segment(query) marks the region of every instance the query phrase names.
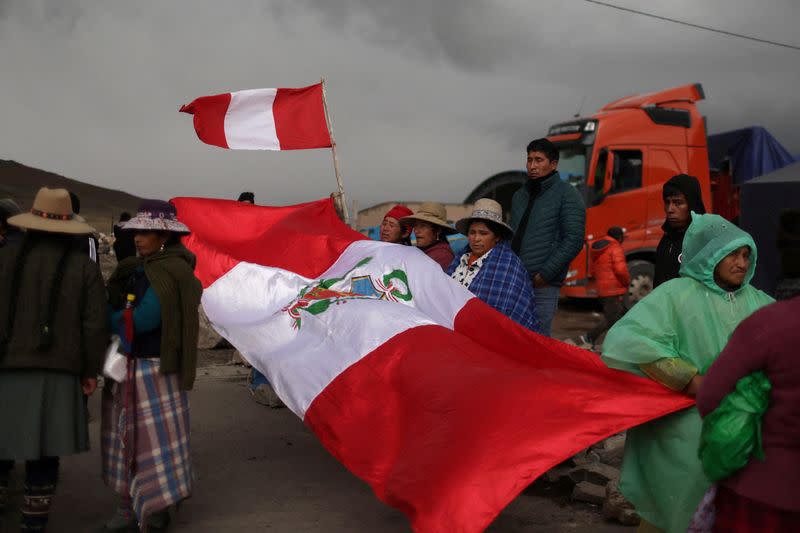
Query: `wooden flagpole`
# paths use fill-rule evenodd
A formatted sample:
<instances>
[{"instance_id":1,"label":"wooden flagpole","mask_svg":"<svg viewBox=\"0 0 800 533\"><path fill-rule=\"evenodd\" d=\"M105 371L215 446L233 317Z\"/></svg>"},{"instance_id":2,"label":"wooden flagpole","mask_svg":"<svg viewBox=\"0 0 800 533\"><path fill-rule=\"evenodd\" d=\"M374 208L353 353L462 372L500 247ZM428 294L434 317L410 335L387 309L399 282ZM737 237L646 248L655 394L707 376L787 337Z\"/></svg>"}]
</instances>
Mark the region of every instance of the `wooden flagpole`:
<instances>
[{"instance_id":1,"label":"wooden flagpole","mask_svg":"<svg viewBox=\"0 0 800 533\"><path fill-rule=\"evenodd\" d=\"M332 121L330 117L328 108L325 84L325 77L321 78L322 90L322 96L325 116L331 142L331 147L335 173L337 182L339 199L341 204L342 212L344 216L346 224L350 225L350 218L347 203L345 196L343 184L340 173L338 159L336 149L336 143L334 138Z\"/></svg>"}]
</instances>

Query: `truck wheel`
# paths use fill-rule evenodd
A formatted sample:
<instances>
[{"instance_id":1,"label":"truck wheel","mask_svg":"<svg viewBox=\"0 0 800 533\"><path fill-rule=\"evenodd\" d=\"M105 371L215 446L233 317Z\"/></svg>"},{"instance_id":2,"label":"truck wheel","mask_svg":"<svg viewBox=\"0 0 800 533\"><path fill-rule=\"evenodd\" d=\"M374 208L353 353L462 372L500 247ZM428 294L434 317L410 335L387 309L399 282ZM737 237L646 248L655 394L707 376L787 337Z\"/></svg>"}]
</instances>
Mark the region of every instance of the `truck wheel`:
<instances>
[{"instance_id":1,"label":"truck wheel","mask_svg":"<svg viewBox=\"0 0 800 533\"><path fill-rule=\"evenodd\" d=\"M625 296L625 306L629 309L653 290L654 270L654 264L648 261L642 260L630 260L627 264L631 279L628 292Z\"/></svg>"}]
</instances>

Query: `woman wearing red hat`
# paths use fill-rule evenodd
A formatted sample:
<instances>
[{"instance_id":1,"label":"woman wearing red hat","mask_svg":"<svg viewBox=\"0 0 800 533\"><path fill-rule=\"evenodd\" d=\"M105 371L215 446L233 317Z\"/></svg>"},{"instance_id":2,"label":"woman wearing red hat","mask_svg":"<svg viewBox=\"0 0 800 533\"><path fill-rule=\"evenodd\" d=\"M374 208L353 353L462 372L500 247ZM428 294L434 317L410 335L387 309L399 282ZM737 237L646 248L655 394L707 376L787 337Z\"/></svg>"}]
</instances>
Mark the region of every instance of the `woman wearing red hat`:
<instances>
[{"instance_id":1,"label":"woman wearing red hat","mask_svg":"<svg viewBox=\"0 0 800 533\"><path fill-rule=\"evenodd\" d=\"M398 204L387 212L381 224L380 237L380 241L398 244L411 245L410 236L412 228L408 223L403 223L399 220L404 217L412 215L413 211L404 205Z\"/></svg>"}]
</instances>

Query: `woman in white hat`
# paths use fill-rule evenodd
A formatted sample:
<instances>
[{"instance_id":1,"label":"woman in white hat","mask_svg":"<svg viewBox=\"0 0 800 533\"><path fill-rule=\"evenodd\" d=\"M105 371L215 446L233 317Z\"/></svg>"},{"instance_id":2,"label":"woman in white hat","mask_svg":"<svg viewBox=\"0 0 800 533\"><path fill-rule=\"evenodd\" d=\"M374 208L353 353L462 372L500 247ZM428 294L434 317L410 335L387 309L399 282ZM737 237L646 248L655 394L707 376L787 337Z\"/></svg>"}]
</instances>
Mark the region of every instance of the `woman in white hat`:
<instances>
[{"instance_id":1,"label":"woman in white hat","mask_svg":"<svg viewBox=\"0 0 800 533\"><path fill-rule=\"evenodd\" d=\"M477 201L470 216L456 222L456 229L468 237L468 243L456 257L446 273L467 288L480 299L500 312L527 328L539 332L530 277L516 254L511 250L510 241L513 235L513 229L503 220L502 209L499 203L491 199L484 198Z\"/></svg>"},{"instance_id":2,"label":"woman in white hat","mask_svg":"<svg viewBox=\"0 0 800 533\"><path fill-rule=\"evenodd\" d=\"M74 248L75 236L92 234L94 228L75 218L67 190L42 188L37 192L31 211L7 218L9 224L27 230L21 242L5 247L0 255L0 514L6 501L9 473L15 461L25 461L26 469L21 524L21 531L44 531L58 477L59 457L89 451L88 418L84 396L94 393L107 344L105 289L98 265Z\"/></svg>"},{"instance_id":3,"label":"woman in white hat","mask_svg":"<svg viewBox=\"0 0 800 533\"><path fill-rule=\"evenodd\" d=\"M447 235L458 233L447 222L446 208L443 204L435 202L424 202L414 214L400 218L401 223L412 225L416 241L416 246L441 266L444 271L448 269L454 258L453 252L447 239Z\"/></svg>"},{"instance_id":4,"label":"woman in white hat","mask_svg":"<svg viewBox=\"0 0 800 533\"><path fill-rule=\"evenodd\" d=\"M138 255L121 261L108 282L111 329L124 339L123 350L128 354L127 377L123 383L108 381L103 391L101 432L103 457L102 470L104 482L118 494L121 500L116 514L103 526L103 531L127 531L144 527L149 531L163 531L169 523L169 507L189 497L192 490L192 474L189 440L189 403L187 391L191 389L195 380L199 323L198 308L202 291L201 284L194 275L195 256L180 243L180 236L189 233L189 228L178 220L175 207L167 201L144 200L135 217L121 224L121 230L133 232Z\"/></svg>"}]
</instances>

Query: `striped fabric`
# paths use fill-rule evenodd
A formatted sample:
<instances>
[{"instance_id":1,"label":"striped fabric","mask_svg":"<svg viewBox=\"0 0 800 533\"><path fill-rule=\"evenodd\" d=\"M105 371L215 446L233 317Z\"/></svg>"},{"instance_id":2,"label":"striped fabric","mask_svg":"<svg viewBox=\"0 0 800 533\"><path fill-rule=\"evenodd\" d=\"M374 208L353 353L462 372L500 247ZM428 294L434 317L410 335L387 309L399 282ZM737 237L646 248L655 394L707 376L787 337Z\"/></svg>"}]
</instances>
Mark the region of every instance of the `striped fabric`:
<instances>
[{"instance_id":1,"label":"striped fabric","mask_svg":"<svg viewBox=\"0 0 800 533\"><path fill-rule=\"evenodd\" d=\"M187 392L180 390L178 374L159 375L159 359L131 359L130 364L135 365L135 424L126 417L125 398L125 385L108 381L103 391L101 437L103 481L130 503L139 523L143 524L146 517L190 496L192 485L189 438L189 405ZM135 458L130 469L126 468L125 443L132 443L135 450Z\"/></svg>"}]
</instances>

